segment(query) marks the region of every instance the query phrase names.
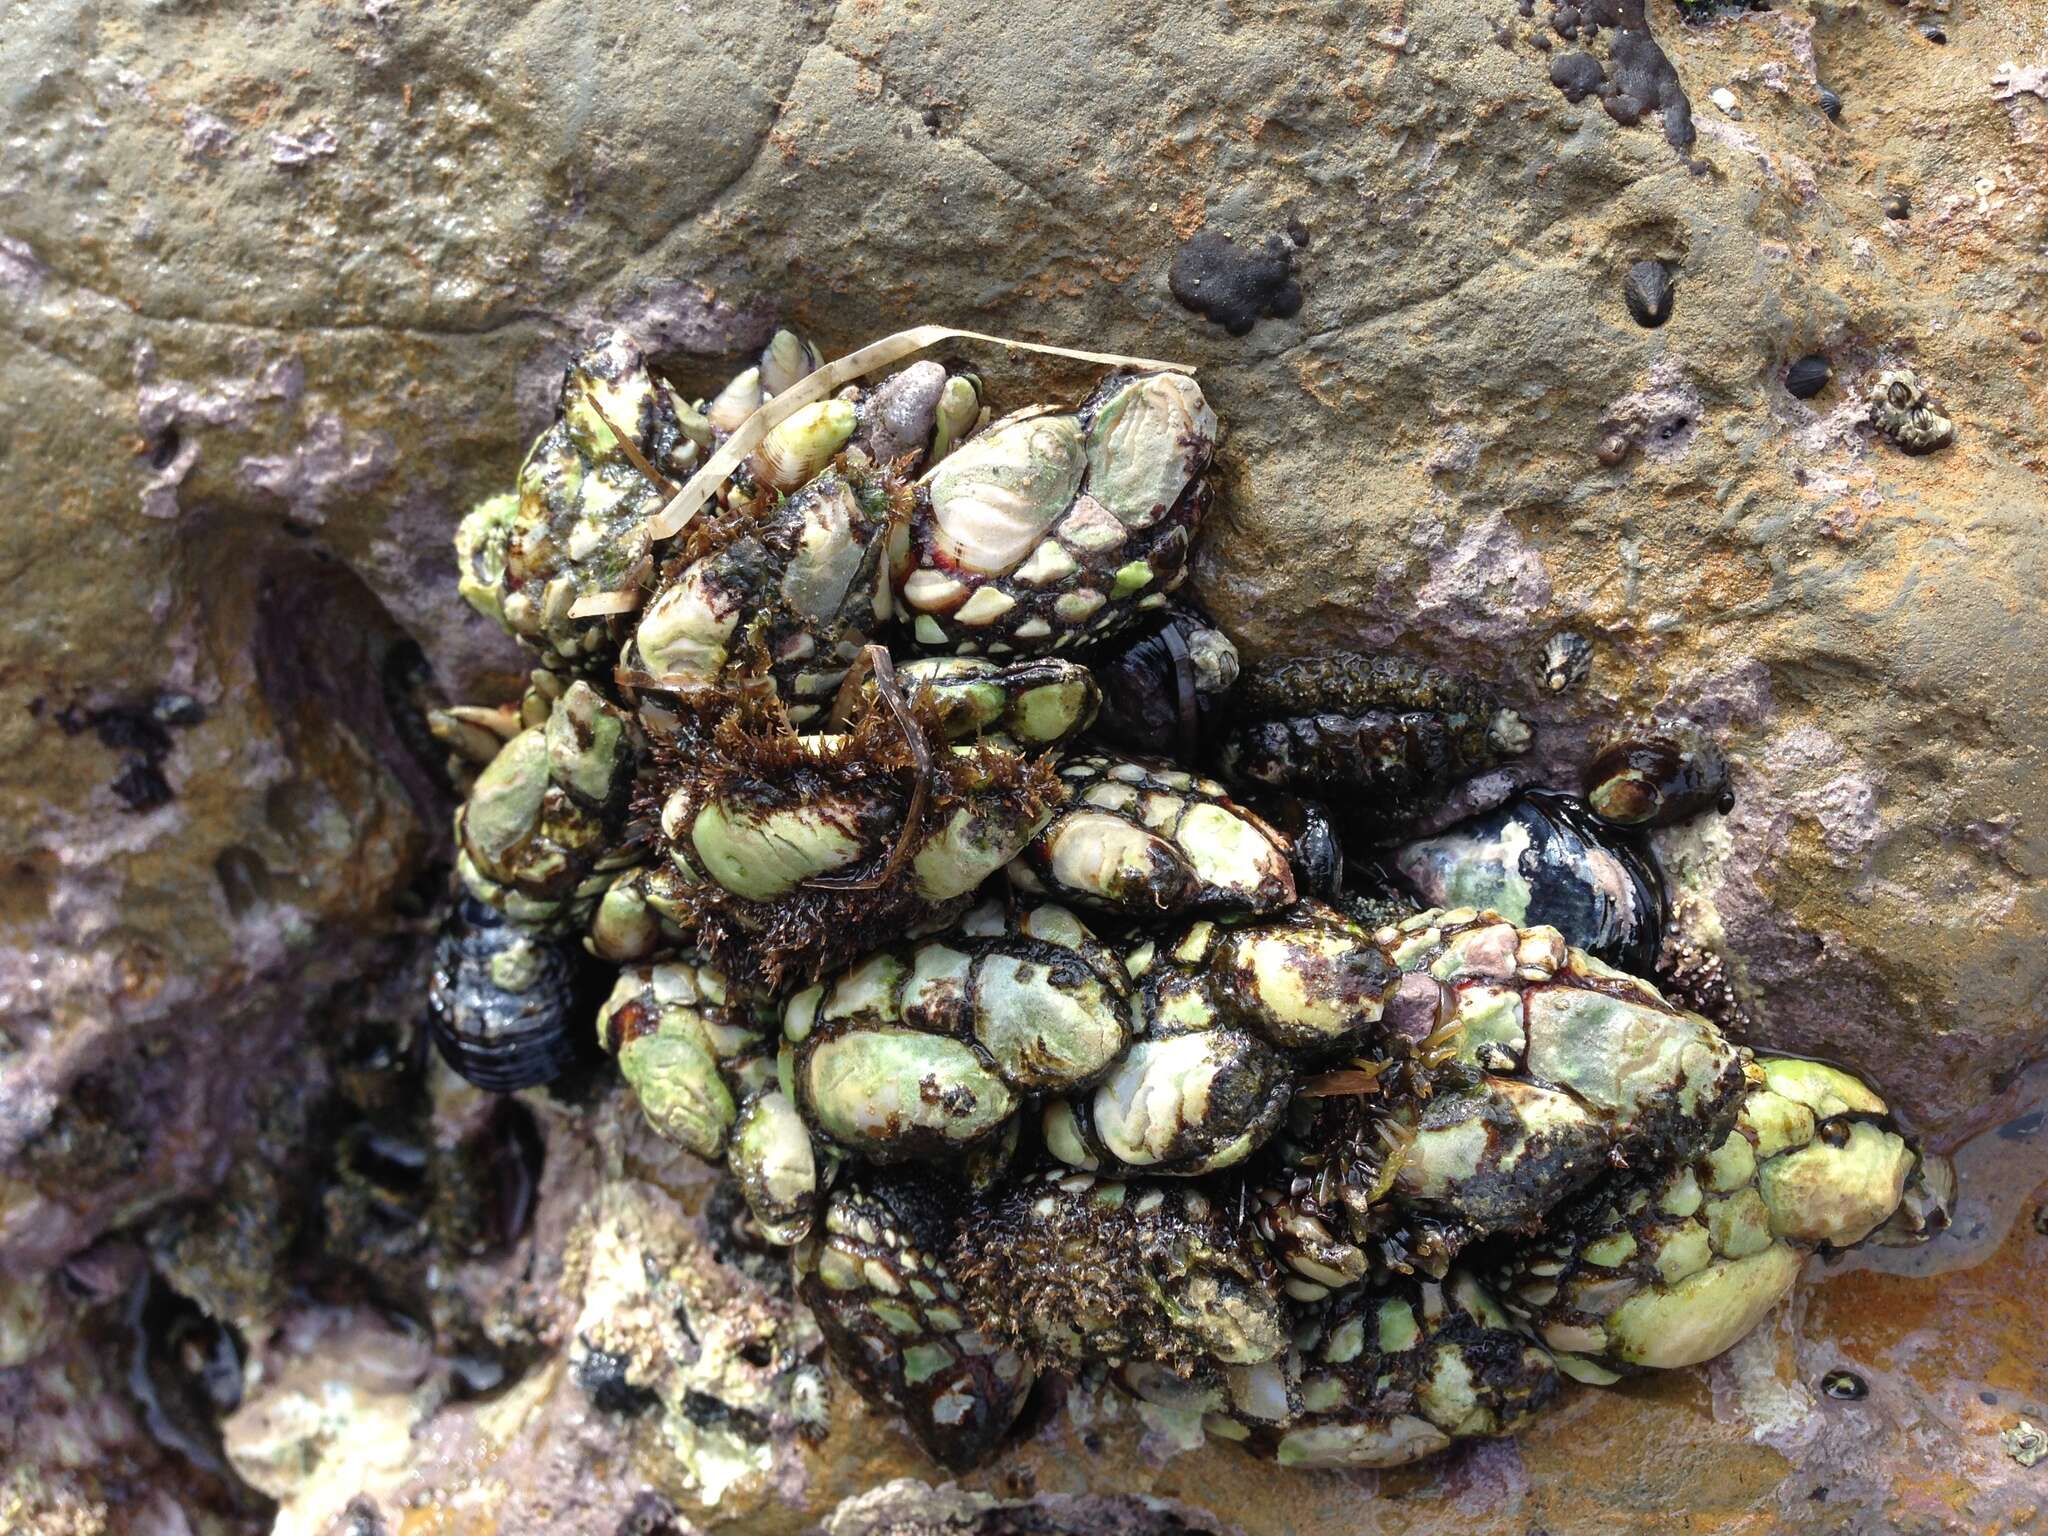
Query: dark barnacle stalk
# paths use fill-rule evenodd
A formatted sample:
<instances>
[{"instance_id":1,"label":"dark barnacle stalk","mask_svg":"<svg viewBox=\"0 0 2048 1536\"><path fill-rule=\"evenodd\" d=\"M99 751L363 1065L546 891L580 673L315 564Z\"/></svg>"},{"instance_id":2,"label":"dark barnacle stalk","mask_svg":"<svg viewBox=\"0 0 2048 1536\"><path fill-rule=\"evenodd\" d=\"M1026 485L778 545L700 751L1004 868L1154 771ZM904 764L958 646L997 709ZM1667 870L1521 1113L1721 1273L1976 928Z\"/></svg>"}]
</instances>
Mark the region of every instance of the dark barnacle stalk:
<instances>
[{"instance_id":1,"label":"dark barnacle stalk","mask_svg":"<svg viewBox=\"0 0 2048 1536\"><path fill-rule=\"evenodd\" d=\"M824 1199L822 1218L793 1254L798 1293L817 1318L833 1359L866 1398L898 1412L931 1457L953 1470L968 1470L990 1458L1025 1403L1035 1375L1022 1351L983 1330L963 1296L954 1249L960 1234L959 1196L940 1181L884 1171L848 1172Z\"/></svg>"}]
</instances>

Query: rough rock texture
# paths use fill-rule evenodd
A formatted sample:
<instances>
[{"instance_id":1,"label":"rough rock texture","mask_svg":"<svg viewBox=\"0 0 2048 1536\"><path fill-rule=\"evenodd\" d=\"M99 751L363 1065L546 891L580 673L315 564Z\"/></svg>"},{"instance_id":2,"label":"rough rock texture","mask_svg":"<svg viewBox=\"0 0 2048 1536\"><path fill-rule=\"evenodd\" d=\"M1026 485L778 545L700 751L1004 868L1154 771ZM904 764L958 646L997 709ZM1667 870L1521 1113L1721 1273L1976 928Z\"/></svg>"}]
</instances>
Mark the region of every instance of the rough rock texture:
<instances>
[{"instance_id":1,"label":"rough rock texture","mask_svg":"<svg viewBox=\"0 0 2048 1536\"><path fill-rule=\"evenodd\" d=\"M1198 581L1216 614L1250 650L1400 646L1495 680L1540 729L1521 776L1569 784L1613 716L1685 717L1722 734L1736 763L1734 814L1660 839L1735 980L1758 1045L1836 1056L1870 1074L1924 1128L1960 1136L2048 1037L2048 725L2043 510L2048 36L2028 5L1952 12L1938 47L1890 0L1788 0L1775 11L1684 28L1661 0L1648 13L1696 108L1690 167L1658 131L1564 99L1513 0L1110 9L1059 0L997 14L952 0L751 6L50 3L12 11L0 42L0 456L12 471L0 676L0 1273L25 1296L106 1234L145 1232L239 1178L240 1321L314 1352L333 1330L282 1323L283 1169L349 1078L344 1036L417 1018L402 963L445 836L446 794L418 729L422 699L504 697L521 663L456 601L447 537L468 502L507 485L571 345L605 322L632 325L686 382L706 385L786 318L834 351L931 319L1186 360L1232 431ZM1762 1425L1760 1353L1738 1387L1689 1375L1579 1401L1529 1438L1399 1478L1278 1482L1234 1454L1106 1463L1095 1490L1150 1491L1193 1527L1356 1529L1359 1489L1390 1491L1381 1529L1461 1509L1478 1529L1593 1529L1617 1503L1640 1525L1689 1503L1723 1529L1811 1528L1828 1439ZM2022 1223L1993 1264L1911 1294L1867 1275L1818 1293L1799 1332L1864 1339L1935 1396L1857 1404L1897 1453L1857 1497L1908 1529L1945 1530L1961 1498L2022 1500L1978 1391L2039 1394L2040 1342L2011 1312L2041 1282L2041 1241ZM697 1442L636 1440L631 1474L582 1402L551 1320L516 1400L565 1430L539 1473L497 1478L485 1450L423 1464L414 1488L454 1509L561 1485L612 1531L642 1477L707 1525ZM794 1529L877 1479L928 1472L829 1384L824 1439L805 1440L799 1386L759 1382L775 1490L736 1499ZM1300 310L1235 338L1174 302L1167 277L1179 246L1205 228L1251 244L1296 229ZM1860 426L1863 375L1906 363L1958 425L1953 448L1912 459ZM1082 1490L1084 1410L976 1482L999 1500ZM0 1383L0 1429L18 1445L55 1380L98 1370L50 1324ZM556 1199L574 1167L651 1232L678 1199L552 1149L605 1133L547 1121ZM1628 319L1620 278L1646 256L1675 270L1675 313L1656 331ZM1540 689L1540 645L1566 627L1593 642L1591 678L1556 696ZM999 1529L995 1514L834 1514L832 1530ZM94 1519L54 1451L35 1519ZM1962 1362L1949 1345L1967 1318L2035 1366ZM1807 402L1781 387L1788 362L1827 352L1836 380ZM476 1409L433 1409L497 1446L539 1445ZM1941 1319L1938 1341L1899 1332L1914 1305ZM1930 1355L1970 1390L1924 1384Z\"/></svg>"}]
</instances>

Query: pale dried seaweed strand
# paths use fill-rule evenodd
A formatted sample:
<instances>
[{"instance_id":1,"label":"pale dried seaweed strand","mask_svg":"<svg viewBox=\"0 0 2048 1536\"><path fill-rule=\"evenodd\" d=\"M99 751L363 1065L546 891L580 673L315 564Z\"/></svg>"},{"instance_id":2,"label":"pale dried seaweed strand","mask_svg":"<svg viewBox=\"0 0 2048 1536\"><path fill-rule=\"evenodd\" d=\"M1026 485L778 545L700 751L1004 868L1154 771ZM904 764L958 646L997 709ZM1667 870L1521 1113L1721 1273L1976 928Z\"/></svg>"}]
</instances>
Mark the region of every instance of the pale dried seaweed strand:
<instances>
[{"instance_id":1,"label":"pale dried seaweed strand","mask_svg":"<svg viewBox=\"0 0 2048 1536\"><path fill-rule=\"evenodd\" d=\"M911 328L880 339L818 369L756 409L681 489L642 527L650 542L670 538L681 531L770 431L796 411L876 369L944 341L958 339L986 342L1008 348L1111 366L1166 370L1193 375L1194 369L1185 365L1127 355L1079 350L936 325ZM635 611L646 600L644 591L628 590L586 594L570 606L569 617L584 618Z\"/></svg>"}]
</instances>

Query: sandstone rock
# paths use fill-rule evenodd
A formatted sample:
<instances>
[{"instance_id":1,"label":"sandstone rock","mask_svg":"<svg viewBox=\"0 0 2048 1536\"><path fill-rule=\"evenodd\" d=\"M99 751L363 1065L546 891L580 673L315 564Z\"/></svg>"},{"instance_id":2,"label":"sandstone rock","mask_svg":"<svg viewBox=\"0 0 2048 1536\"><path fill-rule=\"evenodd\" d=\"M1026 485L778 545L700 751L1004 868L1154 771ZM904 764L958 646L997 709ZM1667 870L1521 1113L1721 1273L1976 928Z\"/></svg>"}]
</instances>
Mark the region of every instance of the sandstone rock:
<instances>
[{"instance_id":1,"label":"sandstone rock","mask_svg":"<svg viewBox=\"0 0 2048 1536\"><path fill-rule=\"evenodd\" d=\"M1658 129L1561 96L1513 3L1113 12L1064 0L996 13L950 1L647 9L612 0L451 9L387 0L270 10L110 4L33 6L0 42L10 141L0 172L0 441L14 477L0 691L0 1271L35 1283L100 1237L215 1194L241 1162L284 1170L337 1070L333 1036L414 1017L403 909L446 852L447 791L416 727L426 699L507 697L523 664L457 602L447 539L462 508L508 483L570 347L603 323L626 323L700 387L788 318L834 352L925 320L1192 362L1231 435L1197 581L1214 613L1253 656L1309 646L1400 647L1489 678L1539 727L1521 777L1572 784L1610 719L1685 718L1721 734L1735 762L1736 811L1659 838L1763 1045L1855 1063L1925 1129L1959 1136L2048 1040L2043 552L2043 100L2028 8L1974 8L1931 47L1904 7L1854 0L1685 27L1657 0L1649 18L1695 102L1728 85L1745 115L1702 114L1687 165ZM1382 1481L1409 1511L1476 1504L1554 1529L1686 1504L1728 1521L1766 1499L1795 1527L1811 1480L1678 1380L1597 1405L1533 1443ZM1089 1489L1085 1406L985 1480L999 1500L1137 1488L1248 1529L1291 1506L1305 1529L1341 1529L1358 1484L1278 1480L1235 1455L1114 1460ZM1172 258L1201 229L1253 246L1292 223L1301 308L1234 338L1173 301ZM930 1470L837 1391L826 1441L756 1505L792 1529L873 1483ZM1859 427L1864 375L1908 363L1958 425L1952 448L1908 458ZM272 1317L289 1232L249 1229L200 1244L222 1308ZM101 1369L65 1346L0 1377L18 1425ZM535 1423L577 1420L570 1463L606 1461L616 1437L575 1404L561 1339ZM1674 268L1679 303L1658 330L1630 322L1620 275L1644 257ZM1566 627L1593 641L1591 677L1557 695L1540 686L1542 643ZM695 1522L678 1442L645 1441L634 1464ZM615 1528L633 1493L621 1472L578 1497L592 1530ZM1805 402L1781 388L1786 362L1825 350L1836 380ZM1953 1281L1988 1327L2011 1305L1989 1283ZM0 1514L92 1496L0 1488ZM1971 1440L1928 1486L1973 1469L2004 1489ZM470 1473L418 1468L414 1486L451 1488ZM989 369L1021 401L1029 369Z\"/></svg>"}]
</instances>

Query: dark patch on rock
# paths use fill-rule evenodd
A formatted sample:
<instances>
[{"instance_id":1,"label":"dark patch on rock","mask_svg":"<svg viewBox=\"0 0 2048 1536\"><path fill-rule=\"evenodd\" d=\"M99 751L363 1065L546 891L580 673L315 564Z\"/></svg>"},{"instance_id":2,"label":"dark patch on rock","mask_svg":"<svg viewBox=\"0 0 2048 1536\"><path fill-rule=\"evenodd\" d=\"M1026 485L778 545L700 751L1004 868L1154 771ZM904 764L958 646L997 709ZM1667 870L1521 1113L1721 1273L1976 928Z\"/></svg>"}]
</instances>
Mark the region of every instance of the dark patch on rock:
<instances>
[{"instance_id":1,"label":"dark patch on rock","mask_svg":"<svg viewBox=\"0 0 2048 1536\"><path fill-rule=\"evenodd\" d=\"M2015 1141L2028 1139L2037 1134L2048 1121L2048 1111L2036 1110L2008 1122L2000 1127L1996 1134L2002 1140Z\"/></svg>"},{"instance_id":2,"label":"dark patch on rock","mask_svg":"<svg viewBox=\"0 0 2048 1536\"><path fill-rule=\"evenodd\" d=\"M109 786L126 810L133 813L145 813L169 802L174 797L171 788L161 771L153 762L139 757L128 759L121 772Z\"/></svg>"},{"instance_id":3,"label":"dark patch on rock","mask_svg":"<svg viewBox=\"0 0 2048 1536\"><path fill-rule=\"evenodd\" d=\"M1683 156L1688 156L1696 137L1690 105L1676 71L1654 37L1645 12L1645 0L1551 0L1550 27L1563 41L1594 45L1608 32L1604 59L1589 46L1554 59L1549 71L1550 82L1574 105L1596 95L1609 115L1620 125L1633 126L1652 109L1661 112L1666 140Z\"/></svg>"},{"instance_id":4,"label":"dark patch on rock","mask_svg":"<svg viewBox=\"0 0 2048 1536\"><path fill-rule=\"evenodd\" d=\"M682 1410L686 1418L701 1427L721 1427L750 1442L761 1443L769 1439L772 1433L765 1420L757 1413L731 1404L696 1389L687 1389Z\"/></svg>"},{"instance_id":5,"label":"dark patch on rock","mask_svg":"<svg viewBox=\"0 0 2048 1536\"><path fill-rule=\"evenodd\" d=\"M128 812L144 813L171 801L174 793L160 766L173 749L168 727L188 727L204 720L204 707L187 694L166 692L140 702L122 703L90 710L73 703L53 717L68 737L91 731L105 748L124 754L121 767L109 786Z\"/></svg>"},{"instance_id":6,"label":"dark patch on rock","mask_svg":"<svg viewBox=\"0 0 2048 1536\"><path fill-rule=\"evenodd\" d=\"M1301 309L1302 292L1292 273L1294 247L1281 235L1268 236L1260 248L1239 247L1230 236L1204 229L1184 243L1174 257L1169 276L1170 291L1180 304L1223 326L1233 336L1246 335L1260 318L1290 318Z\"/></svg>"},{"instance_id":7,"label":"dark patch on rock","mask_svg":"<svg viewBox=\"0 0 2048 1536\"><path fill-rule=\"evenodd\" d=\"M91 729L104 746L113 750L137 752L154 757L166 756L172 746L168 734L152 714L148 705L123 704L87 711L74 704L56 714L56 722L67 735L75 736Z\"/></svg>"},{"instance_id":8,"label":"dark patch on rock","mask_svg":"<svg viewBox=\"0 0 2048 1536\"><path fill-rule=\"evenodd\" d=\"M626 1417L636 1416L648 1410L658 1401L657 1394L649 1388L632 1383L628 1378L628 1360L625 1355L591 1347L573 1370L575 1383L600 1411Z\"/></svg>"},{"instance_id":9,"label":"dark patch on rock","mask_svg":"<svg viewBox=\"0 0 2048 1536\"><path fill-rule=\"evenodd\" d=\"M657 1492L646 1490L637 1495L616 1529L615 1536L684 1536L685 1528L672 1501Z\"/></svg>"},{"instance_id":10,"label":"dark patch on rock","mask_svg":"<svg viewBox=\"0 0 2048 1536\"><path fill-rule=\"evenodd\" d=\"M1748 13L1769 11L1770 7L1764 0L1676 0L1682 19L1689 23L1704 23L1721 16L1737 16Z\"/></svg>"},{"instance_id":11,"label":"dark patch on rock","mask_svg":"<svg viewBox=\"0 0 2048 1536\"><path fill-rule=\"evenodd\" d=\"M1555 58L1550 66L1549 78L1569 102L1576 104L1589 95L1599 92L1606 83L1606 72L1600 61L1589 53L1578 51Z\"/></svg>"}]
</instances>

